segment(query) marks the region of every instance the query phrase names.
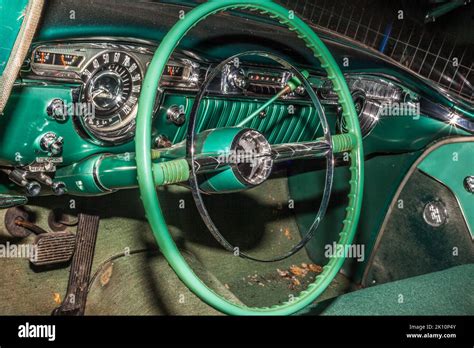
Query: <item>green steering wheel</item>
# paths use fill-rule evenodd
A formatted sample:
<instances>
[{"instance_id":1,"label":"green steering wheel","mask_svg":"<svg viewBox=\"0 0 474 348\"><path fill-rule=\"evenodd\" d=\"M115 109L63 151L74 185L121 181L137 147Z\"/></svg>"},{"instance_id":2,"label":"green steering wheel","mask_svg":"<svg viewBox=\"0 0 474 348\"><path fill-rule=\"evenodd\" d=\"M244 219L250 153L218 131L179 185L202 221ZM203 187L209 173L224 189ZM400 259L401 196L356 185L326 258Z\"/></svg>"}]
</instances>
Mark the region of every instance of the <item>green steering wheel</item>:
<instances>
[{"instance_id":1,"label":"green steering wheel","mask_svg":"<svg viewBox=\"0 0 474 348\"><path fill-rule=\"evenodd\" d=\"M327 73L342 109L342 114L347 126L347 133L333 136L333 152L350 152L350 186L349 201L338 244L343 245L351 244L355 234L361 209L363 186L363 157L362 140L357 115L348 86L337 64L327 48L310 27L288 10L270 0L212 0L197 7L185 15L167 34L156 51L146 74L142 88L137 116L136 143L136 157L140 192L148 220L161 251L170 265L184 284L200 298L211 306L227 314L236 315L290 315L311 304L327 287L338 273L344 262L344 257L334 257L323 267L323 271L308 288L290 301L270 307L249 307L233 303L219 295L205 285L193 271L181 254L171 236L163 215L156 192L154 176L159 174L153 172L151 153L151 140L153 109L160 80L168 60L176 47L189 30L210 15L228 10L243 9L259 12L279 21L297 34L312 51Z\"/></svg>"}]
</instances>

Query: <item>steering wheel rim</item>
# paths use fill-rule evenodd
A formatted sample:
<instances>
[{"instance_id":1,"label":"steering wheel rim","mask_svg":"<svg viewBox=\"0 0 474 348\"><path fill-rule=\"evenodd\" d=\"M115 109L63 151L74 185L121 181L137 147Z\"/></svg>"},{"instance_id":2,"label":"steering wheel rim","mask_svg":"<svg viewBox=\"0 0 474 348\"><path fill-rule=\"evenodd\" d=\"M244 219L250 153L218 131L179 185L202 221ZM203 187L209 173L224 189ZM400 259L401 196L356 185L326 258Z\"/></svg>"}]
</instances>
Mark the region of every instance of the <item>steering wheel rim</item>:
<instances>
[{"instance_id":1,"label":"steering wheel rim","mask_svg":"<svg viewBox=\"0 0 474 348\"><path fill-rule=\"evenodd\" d=\"M307 24L283 7L269 0L212 0L197 7L185 15L167 34L156 51L144 80L138 106L136 137L136 156L139 188L147 217L160 249L172 268L187 287L209 305L227 314L236 315L286 315L295 313L310 304L323 292L338 273L344 262L345 257L333 256L323 268L323 272L307 288L290 301L270 307L249 307L233 303L222 297L206 286L192 270L179 251L170 234L161 209L154 185L151 156L151 138L153 107L160 81L166 64L175 48L190 29L212 14L231 9L244 9L261 12L268 15L293 31L302 39L320 62L332 83L342 109L342 116L345 120L349 137L340 140L346 144L337 144L336 148L341 147L350 148L350 191L348 195L349 201L338 244L351 244L356 231L362 203L363 181L363 159L362 138L355 109L349 89L342 73L326 46Z\"/></svg>"}]
</instances>

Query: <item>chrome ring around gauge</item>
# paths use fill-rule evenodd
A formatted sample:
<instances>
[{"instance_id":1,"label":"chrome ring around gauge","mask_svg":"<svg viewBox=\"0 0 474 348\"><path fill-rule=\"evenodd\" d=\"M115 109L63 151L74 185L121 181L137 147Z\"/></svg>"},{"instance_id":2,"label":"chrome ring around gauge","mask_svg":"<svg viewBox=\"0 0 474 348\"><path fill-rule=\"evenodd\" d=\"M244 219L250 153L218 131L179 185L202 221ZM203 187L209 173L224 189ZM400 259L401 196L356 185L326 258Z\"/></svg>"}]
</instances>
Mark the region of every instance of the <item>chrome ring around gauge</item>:
<instances>
[{"instance_id":1,"label":"chrome ring around gauge","mask_svg":"<svg viewBox=\"0 0 474 348\"><path fill-rule=\"evenodd\" d=\"M82 72L81 78L84 84L81 101L87 104L86 112L80 117L81 123L89 135L98 140L108 143L119 144L131 139L134 134L135 118L140 91L143 78L143 69L138 60L131 54L121 51L105 51L92 58Z\"/></svg>"}]
</instances>

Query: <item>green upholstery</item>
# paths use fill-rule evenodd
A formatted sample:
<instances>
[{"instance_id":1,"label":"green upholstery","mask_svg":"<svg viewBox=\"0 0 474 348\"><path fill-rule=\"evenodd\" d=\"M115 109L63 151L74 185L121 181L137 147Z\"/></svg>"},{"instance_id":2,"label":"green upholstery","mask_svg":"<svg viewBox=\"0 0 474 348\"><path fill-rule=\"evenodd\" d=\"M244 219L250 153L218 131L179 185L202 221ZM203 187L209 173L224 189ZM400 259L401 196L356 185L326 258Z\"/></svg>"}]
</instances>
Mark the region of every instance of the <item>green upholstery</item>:
<instances>
[{"instance_id":1,"label":"green upholstery","mask_svg":"<svg viewBox=\"0 0 474 348\"><path fill-rule=\"evenodd\" d=\"M474 285L474 264L466 264L441 271L401 280L356 291L316 304L299 313L305 315L428 315L474 315L474 294L472 290ZM399 304L399 300L404 301Z\"/></svg>"}]
</instances>

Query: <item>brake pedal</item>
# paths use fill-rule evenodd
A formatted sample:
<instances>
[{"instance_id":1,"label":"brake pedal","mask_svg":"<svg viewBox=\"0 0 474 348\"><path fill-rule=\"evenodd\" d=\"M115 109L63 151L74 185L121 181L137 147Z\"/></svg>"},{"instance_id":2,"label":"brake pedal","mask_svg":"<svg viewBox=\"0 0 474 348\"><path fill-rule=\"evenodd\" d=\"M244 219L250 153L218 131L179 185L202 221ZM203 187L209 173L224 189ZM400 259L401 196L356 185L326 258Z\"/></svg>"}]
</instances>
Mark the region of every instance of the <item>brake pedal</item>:
<instances>
[{"instance_id":1,"label":"brake pedal","mask_svg":"<svg viewBox=\"0 0 474 348\"><path fill-rule=\"evenodd\" d=\"M76 241L76 236L70 232L54 232L50 233L46 233L38 235L34 244L36 248L34 256L30 260L33 265L38 266L50 265L63 263L68 261L73 257Z\"/></svg>"},{"instance_id":2,"label":"brake pedal","mask_svg":"<svg viewBox=\"0 0 474 348\"><path fill-rule=\"evenodd\" d=\"M76 236L76 248L72 260L68 285L67 293L61 306L57 308L53 311L53 315L68 315L79 316L84 314L86 304L88 288L97 235L99 227L99 216L88 215L84 214L78 214L78 222Z\"/></svg>"}]
</instances>

